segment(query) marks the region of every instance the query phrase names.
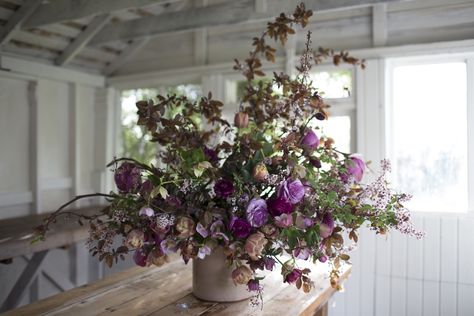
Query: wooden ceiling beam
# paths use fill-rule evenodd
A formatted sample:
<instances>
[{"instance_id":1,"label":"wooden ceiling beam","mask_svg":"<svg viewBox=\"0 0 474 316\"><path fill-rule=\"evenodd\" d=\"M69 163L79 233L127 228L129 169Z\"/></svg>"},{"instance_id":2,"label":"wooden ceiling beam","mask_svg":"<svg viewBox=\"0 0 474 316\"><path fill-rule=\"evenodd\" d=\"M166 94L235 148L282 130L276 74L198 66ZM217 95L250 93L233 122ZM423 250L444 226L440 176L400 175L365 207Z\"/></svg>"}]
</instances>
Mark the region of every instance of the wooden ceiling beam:
<instances>
[{"instance_id":1,"label":"wooden ceiling beam","mask_svg":"<svg viewBox=\"0 0 474 316\"><path fill-rule=\"evenodd\" d=\"M265 12L257 12L255 9L255 0L240 0L222 3L202 8L196 8L174 12L154 17L148 17L140 19L127 21L107 26L90 41L91 45L97 45L115 41L121 41L170 33L184 31L190 31L201 28L237 24L252 21L264 20L269 19L281 12L291 12L302 0L268 0ZM358 7L370 6L381 3L407 1L409 0L307 0L305 3L307 8L317 12L344 9Z\"/></svg>"},{"instance_id":2,"label":"wooden ceiling beam","mask_svg":"<svg viewBox=\"0 0 474 316\"><path fill-rule=\"evenodd\" d=\"M75 57L88 43L111 19L111 14L102 14L95 17L94 18L84 31L79 34L73 41L61 54L55 61L57 65L61 66L67 63Z\"/></svg>"},{"instance_id":3,"label":"wooden ceiling beam","mask_svg":"<svg viewBox=\"0 0 474 316\"><path fill-rule=\"evenodd\" d=\"M9 19L6 24L2 27L0 27L0 46L8 42L14 34L15 31L20 29L26 20L41 6L42 0L27 0Z\"/></svg>"},{"instance_id":4,"label":"wooden ceiling beam","mask_svg":"<svg viewBox=\"0 0 474 316\"><path fill-rule=\"evenodd\" d=\"M141 39L132 40L129 44L120 54L117 58L109 63L102 72L104 76L110 76L121 66L129 59L143 48L148 42L149 38L139 38Z\"/></svg>"},{"instance_id":5,"label":"wooden ceiling beam","mask_svg":"<svg viewBox=\"0 0 474 316\"><path fill-rule=\"evenodd\" d=\"M156 4L166 4L181 1L183 0L59 0L55 1L50 1L40 6L37 12L26 21L23 27L28 28L39 27L45 25L51 24L84 18L86 17L109 13L122 10Z\"/></svg>"}]
</instances>

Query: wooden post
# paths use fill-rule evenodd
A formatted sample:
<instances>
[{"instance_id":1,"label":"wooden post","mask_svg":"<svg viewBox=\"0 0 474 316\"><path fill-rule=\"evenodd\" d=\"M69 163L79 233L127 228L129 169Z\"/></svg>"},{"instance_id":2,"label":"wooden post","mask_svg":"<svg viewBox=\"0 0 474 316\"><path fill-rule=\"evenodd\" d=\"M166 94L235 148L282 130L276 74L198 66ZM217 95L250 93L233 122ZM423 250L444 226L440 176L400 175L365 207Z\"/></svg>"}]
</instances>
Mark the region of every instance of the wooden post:
<instances>
[{"instance_id":1,"label":"wooden post","mask_svg":"<svg viewBox=\"0 0 474 316\"><path fill-rule=\"evenodd\" d=\"M5 311L17 307L24 295L29 286L34 282L39 271L42 263L48 252L48 250L35 253L15 284L7 297L1 306L0 311Z\"/></svg>"},{"instance_id":2,"label":"wooden post","mask_svg":"<svg viewBox=\"0 0 474 316\"><path fill-rule=\"evenodd\" d=\"M315 316L328 316L328 303L325 303L325 304L321 306L321 307L315 314Z\"/></svg>"}]
</instances>

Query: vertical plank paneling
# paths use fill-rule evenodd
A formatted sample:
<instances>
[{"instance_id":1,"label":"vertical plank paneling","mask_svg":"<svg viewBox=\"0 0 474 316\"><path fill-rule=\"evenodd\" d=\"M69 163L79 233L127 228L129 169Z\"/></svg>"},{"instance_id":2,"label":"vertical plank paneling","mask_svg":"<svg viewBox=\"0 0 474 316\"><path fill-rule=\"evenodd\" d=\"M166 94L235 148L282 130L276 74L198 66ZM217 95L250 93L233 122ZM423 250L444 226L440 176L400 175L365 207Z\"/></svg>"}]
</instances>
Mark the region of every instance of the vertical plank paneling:
<instances>
[{"instance_id":1,"label":"vertical plank paneling","mask_svg":"<svg viewBox=\"0 0 474 316\"><path fill-rule=\"evenodd\" d=\"M360 315L367 316L374 316L374 310L375 278L374 270L375 272L376 250L376 237L371 230L365 228L361 230L359 238L360 266L359 270L360 272L360 302L359 307L360 311Z\"/></svg>"},{"instance_id":2,"label":"vertical plank paneling","mask_svg":"<svg viewBox=\"0 0 474 316\"><path fill-rule=\"evenodd\" d=\"M474 315L474 285L462 284L458 284L458 310L457 315L460 316L470 316ZM448 314L446 315L450 315L452 314Z\"/></svg>"},{"instance_id":3,"label":"vertical plank paneling","mask_svg":"<svg viewBox=\"0 0 474 316\"><path fill-rule=\"evenodd\" d=\"M458 234L458 250L459 254L458 259L458 298L457 302L458 308L458 316L472 316L474 313L474 253L473 249L474 233L474 218L465 218L463 219L459 219Z\"/></svg>"},{"instance_id":4,"label":"vertical plank paneling","mask_svg":"<svg viewBox=\"0 0 474 316\"><path fill-rule=\"evenodd\" d=\"M382 236L378 236L376 243L376 250L377 254L376 261L376 271L375 298L375 315L389 315L390 311L390 281L391 259L391 239L389 235L385 238Z\"/></svg>"},{"instance_id":5,"label":"vertical plank paneling","mask_svg":"<svg viewBox=\"0 0 474 316\"><path fill-rule=\"evenodd\" d=\"M337 292L333 297L329 305L329 309L328 311L330 316L342 316L347 315L345 309L345 293L343 292Z\"/></svg>"},{"instance_id":6,"label":"vertical plank paneling","mask_svg":"<svg viewBox=\"0 0 474 316\"><path fill-rule=\"evenodd\" d=\"M440 266L441 272L440 276L441 280L440 297L440 315L456 315L457 307L457 288L456 284L457 280L457 265L452 263L458 259L458 240L457 236L458 228L458 219L454 217L445 217L441 219L441 230L440 234L441 238L440 248Z\"/></svg>"},{"instance_id":7,"label":"vertical plank paneling","mask_svg":"<svg viewBox=\"0 0 474 316\"><path fill-rule=\"evenodd\" d=\"M390 315L404 316L406 311L405 307L406 305L406 286L407 264L407 237L398 232L393 232L391 235L392 239L391 252L392 257L391 272L391 286L390 311Z\"/></svg>"},{"instance_id":8,"label":"vertical plank paneling","mask_svg":"<svg viewBox=\"0 0 474 316\"><path fill-rule=\"evenodd\" d=\"M350 254L351 258L350 260L353 265L353 272L350 277L347 281L345 285L345 309L350 312L352 316L359 316L360 296L359 286L360 282L360 269L361 265L360 254L360 249L356 249ZM345 234L344 238L350 245L353 241L348 238L348 234Z\"/></svg>"},{"instance_id":9,"label":"vertical plank paneling","mask_svg":"<svg viewBox=\"0 0 474 316\"><path fill-rule=\"evenodd\" d=\"M424 220L424 226L426 233L424 240L423 257L424 261L423 270L423 315L430 316L434 316L439 315L440 287L440 219L437 217L426 217Z\"/></svg>"},{"instance_id":10,"label":"vertical plank paneling","mask_svg":"<svg viewBox=\"0 0 474 316\"><path fill-rule=\"evenodd\" d=\"M422 282L423 270L423 240L418 240L411 238L407 245L407 279L406 302L406 316L413 316L422 315L423 311L423 286ZM423 230L423 218L420 216L413 216L412 220L415 226Z\"/></svg>"}]
</instances>

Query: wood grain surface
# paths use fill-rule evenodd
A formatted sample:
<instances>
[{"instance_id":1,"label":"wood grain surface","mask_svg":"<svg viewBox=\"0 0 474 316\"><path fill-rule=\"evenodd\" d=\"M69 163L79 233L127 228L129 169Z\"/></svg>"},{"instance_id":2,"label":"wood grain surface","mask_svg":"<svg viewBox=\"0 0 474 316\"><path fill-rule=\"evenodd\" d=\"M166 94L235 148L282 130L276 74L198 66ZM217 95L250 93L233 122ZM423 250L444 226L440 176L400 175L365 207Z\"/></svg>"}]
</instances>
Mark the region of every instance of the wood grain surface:
<instances>
[{"instance_id":1,"label":"wood grain surface","mask_svg":"<svg viewBox=\"0 0 474 316\"><path fill-rule=\"evenodd\" d=\"M153 267L147 268L133 268L110 276L97 282L74 289L8 312L1 315L67 315L71 316L112 315L196 315L313 315L320 310L327 308L326 303L335 291L329 284L328 274L329 268L326 264L311 265L311 277L315 284L314 290L307 294L291 285L282 282L282 276L276 271L268 275L264 281L263 308L251 306L248 300L232 303L217 303L200 301L192 295L192 273L191 264L185 265L180 259L160 268ZM347 265L343 269L341 280L346 279L350 275L351 267Z\"/></svg>"}]
</instances>

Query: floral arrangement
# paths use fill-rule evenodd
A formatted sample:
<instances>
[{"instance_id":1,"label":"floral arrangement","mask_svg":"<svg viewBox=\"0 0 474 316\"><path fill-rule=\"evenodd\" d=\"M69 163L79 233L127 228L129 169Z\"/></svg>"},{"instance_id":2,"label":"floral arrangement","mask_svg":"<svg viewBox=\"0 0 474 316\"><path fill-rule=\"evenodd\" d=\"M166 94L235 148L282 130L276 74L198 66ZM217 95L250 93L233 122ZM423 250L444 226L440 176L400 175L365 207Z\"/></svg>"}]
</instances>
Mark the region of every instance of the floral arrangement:
<instances>
[{"instance_id":1,"label":"floral arrangement","mask_svg":"<svg viewBox=\"0 0 474 316\"><path fill-rule=\"evenodd\" d=\"M320 129L311 127L314 120L327 120L328 107L308 75L312 67L328 57L337 65L343 62L362 67L364 63L343 51L339 53L325 49L312 50L309 31L304 52L297 67L298 75L293 78L283 73L274 73L272 82L255 79L264 76L262 61L274 62L276 49L268 44L271 39L284 44L296 26L305 27L311 14L301 3L290 17L283 13L268 25L262 36L253 40L253 49L243 63L237 60L234 68L245 76L247 83L240 107L232 125L221 117L222 102L213 99L211 94L193 102L182 96L157 96L157 102L140 100L137 104L139 118L138 125L145 126L153 141L159 144L157 167L127 158L116 159L108 166L115 166L114 177L118 192L80 196L53 213L38 230L39 239L44 238L50 224L63 214L75 215L90 222L89 250L110 266L131 251L138 266L165 265L171 252L178 252L186 263L191 259L207 257L217 246L223 248L229 264L233 266L232 277L236 284L245 284L261 298L262 287L258 270L274 270L276 263L280 265L282 280L308 292L313 285L308 275L309 269L298 269L298 259L332 263L331 284L337 288L341 261L349 260L350 243L358 243L358 228L365 224L376 233L383 234L392 229L421 238L422 234L411 226L409 213L403 204L409 199L409 195L396 193L387 186L386 174L391 169L387 161L381 162L382 172L371 184L361 183L367 168L362 156L339 151L333 139L325 136ZM106 196L109 204L100 215L86 216L69 212L63 208L77 199L90 196ZM119 236L122 244L115 249L112 243ZM282 253L290 258L284 262L280 260Z\"/></svg>"}]
</instances>

